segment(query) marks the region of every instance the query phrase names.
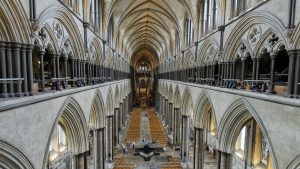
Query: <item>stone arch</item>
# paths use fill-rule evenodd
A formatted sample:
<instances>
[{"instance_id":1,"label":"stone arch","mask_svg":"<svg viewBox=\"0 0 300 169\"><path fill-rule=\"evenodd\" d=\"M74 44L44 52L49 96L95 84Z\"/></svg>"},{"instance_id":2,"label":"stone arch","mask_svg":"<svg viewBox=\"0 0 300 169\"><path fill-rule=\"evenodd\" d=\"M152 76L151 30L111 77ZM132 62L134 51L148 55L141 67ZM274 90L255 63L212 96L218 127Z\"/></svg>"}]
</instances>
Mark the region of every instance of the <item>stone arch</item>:
<instances>
[{"instance_id":1,"label":"stone arch","mask_svg":"<svg viewBox=\"0 0 300 169\"><path fill-rule=\"evenodd\" d=\"M120 100L123 98L121 98L118 85L116 85L115 94L114 101L115 105L114 103L114 108L118 108L119 106Z\"/></svg>"},{"instance_id":2,"label":"stone arch","mask_svg":"<svg viewBox=\"0 0 300 169\"><path fill-rule=\"evenodd\" d=\"M174 107L176 108L180 108L182 105L182 101L180 91L178 85L176 85L175 89L173 103L174 101Z\"/></svg>"},{"instance_id":3,"label":"stone arch","mask_svg":"<svg viewBox=\"0 0 300 169\"><path fill-rule=\"evenodd\" d=\"M188 116L193 117L194 112L193 105L192 97L190 93L190 91L188 87L186 87L184 91L182 101L183 99L182 111L183 109L182 114L183 115L184 115Z\"/></svg>"},{"instance_id":4,"label":"stone arch","mask_svg":"<svg viewBox=\"0 0 300 169\"><path fill-rule=\"evenodd\" d=\"M70 97L66 100L57 116L55 121L53 125L52 126L51 132L49 136L47 146L45 152L44 158L43 169L47 167L49 153L48 152L51 143L51 139L54 131L57 125L59 124L65 132L69 149L73 154L80 154L87 151L88 149L88 128L86 120L83 112L80 106L76 100Z\"/></svg>"},{"instance_id":5,"label":"stone arch","mask_svg":"<svg viewBox=\"0 0 300 169\"><path fill-rule=\"evenodd\" d=\"M17 149L13 146L1 140L0 141L0 166L1 168L18 169L32 169L34 168L32 164L22 152Z\"/></svg>"},{"instance_id":6,"label":"stone arch","mask_svg":"<svg viewBox=\"0 0 300 169\"><path fill-rule=\"evenodd\" d=\"M270 148L270 152L272 156L273 168L278 169L278 166L275 154L271 140L263 123L258 114L255 110L246 99L242 98L240 98L231 104L226 110L220 122L218 129L219 129L218 134L218 142L219 150L231 154L234 152L235 142L244 124L252 118L254 118L260 129Z\"/></svg>"},{"instance_id":7,"label":"stone arch","mask_svg":"<svg viewBox=\"0 0 300 169\"><path fill-rule=\"evenodd\" d=\"M293 43L291 49L300 49L300 23L299 23L294 30L292 35L291 38Z\"/></svg>"},{"instance_id":8,"label":"stone arch","mask_svg":"<svg viewBox=\"0 0 300 169\"><path fill-rule=\"evenodd\" d=\"M185 55L184 64L186 67L190 67L194 66L195 62L194 64L194 58L195 56L193 51L191 47L190 49L185 52Z\"/></svg>"},{"instance_id":9,"label":"stone arch","mask_svg":"<svg viewBox=\"0 0 300 169\"><path fill-rule=\"evenodd\" d=\"M48 19L51 18L56 19L66 30L69 35L68 37L72 43L72 47L74 54L75 58L81 59L85 59L84 56L85 56L83 41L81 37L82 37L75 21L71 15L69 13L64 7L60 5L55 5L57 6L53 6L42 12L40 16L38 17L37 21L34 26L37 29L34 31L38 31L38 30L41 26L42 25L47 22Z\"/></svg>"},{"instance_id":10,"label":"stone arch","mask_svg":"<svg viewBox=\"0 0 300 169\"><path fill-rule=\"evenodd\" d=\"M288 40L284 34L285 28L284 23L277 18L272 14L268 12L264 11L255 11L257 12L252 12L246 15L239 22L231 32L224 46L224 56L223 60L226 61L232 59L234 56L236 45L245 34L245 33L256 25L265 25L273 31L283 40L284 44L289 44Z\"/></svg>"},{"instance_id":11,"label":"stone arch","mask_svg":"<svg viewBox=\"0 0 300 169\"><path fill-rule=\"evenodd\" d=\"M196 61L198 64L203 65L205 64L205 57L209 50L210 49L215 49L216 52L213 55L212 53L214 59L219 59L217 58L216 57L216 56L218 52L217 52L219 48L219 45L216 39L212 38L209 38L203 42L201 46L202 47L199 47L197 52L198 54L198 59Z\"/></svg>"},{"instance_id":12,"label":"stone arch","mask_svg":"<svg viewBox=\"0 0 300 169\"><path fill-rule=\"evenodd\" d=\"M260 54L267 52L270 53L274 53L274 54L280 50L281 50L285 49L288 45L280 38L273 46L269 45L268 40L269 40L268 38L272 36L272 35L276 33L270 27L261 37L259 41L255 47L253 53L257 55L257 56L254 57L260 57Z\"/></svg>"},{"instance_id":13,"label":"stone arch","mask_svg":"<svg viewBox=\"0 0 300 169\"><path fill-rule=\"evenodd\" d=\"M95 64L101 65L102 61L103 63L103 59L102 52L103 54L102 46L103 46L101 42L98 38L92 37L94 38L89 39L88 45L89 49L89 52L92 53L94 52L91 50L95 50L95 53L96 57L94 62L91 62Z\"/></svg>"},{"instance_id":14,"label":"stone arch","mask_svg":"<svg viewBox=\"0 0 300 169\"><path fill-rule=\"evenodd\" d=\"M57 44L55 42L55 37L54 33L51 28L52 27L46 23L41 26L41 30L37 33L41 34L40 36L36 36L35 36L34 40L34 44L41 50L49 47L49 48L53 50L50 52L54 52L57 53L59 48ZM41 35L43 34L43 36L41 36Z\"/></svg>"},{"instance_id":15,"label":"stone arch","mask_svg":"<svg viewBox=\"0 0 300 169\"><path fill-rule=\"evenodd\" d=\"M106 115L112 115L114 112L114 105L113 96L113 92L111 87L109 87L106 99Z\"/></svg>"},{"instance_id":16,"label":"stone arch","mask_svg":"<svg viewBox=\"0 0 300 169\"><path fill-rule=\"evenodd\" d=\"M105 112L103 98L99 90L96 90L96 92L93 99L91 107L90 115L90 119L89 121L91 124L93 128L98 129L104 127Z\"/></svg>"},{"instance_id":17,"label":"stone arch","mask_svg":"<svg viewBox=\"0 0 300 169\"><path fill-rule=\"evenodd\" d=\"M293 160L288 166L287 169L298 169L300 166L300 154L294 159Z\"/></svg>"},{"instance_id":18,"label":"stone arch","mask_svg":"<svg viewBox=\"0 0 300 169\"><path fill-rule=\"evenodd\" d=\"M172 83L169 88L168 94L169 92L168 96L169 94L169 102L172 103L173 103L173 92Z\"/></svg>"},{"instance_id":19,"label":"stone arch","mask_svg":"<svg viewBox=\"0 0 300 169\"><path fill-rule=\"evenodd\" d=\"M195 122L194 126L200 128L205 128L207 122L208 114L210 110L211 108L211 110L214 115L216 127L217 129L217 122L213 105L210 98L208 94L204 89L199 96L196 103L194 113L195 111L195 118L194 116Z\"/></svg>"},{"instance_id":20,"label":"stone arch","mask_svg":"<svg viewBox=\"0 0 300 169\"><path fill-rule=\"evenodd\" d=\"M30 44L32 43L31 36L30 37L31 33L30 23L24 9L23 8L20 2L21 1L1 1L0 6L1 15L0 16L0 40L6 41L10 41L22 43Z\"/></svg>"},{"instance_id":21,"label":"stone arch","mask_svg":"<svg viewBox=\"0 0 300 169\"><path fill-rule=\"evenodd\" d=\"M170 84L166 83L165 86L164 91L164 95L166 99L169 99L169 95L168 90L169 92L168 85Z\"/></svg>"}]
</instances>

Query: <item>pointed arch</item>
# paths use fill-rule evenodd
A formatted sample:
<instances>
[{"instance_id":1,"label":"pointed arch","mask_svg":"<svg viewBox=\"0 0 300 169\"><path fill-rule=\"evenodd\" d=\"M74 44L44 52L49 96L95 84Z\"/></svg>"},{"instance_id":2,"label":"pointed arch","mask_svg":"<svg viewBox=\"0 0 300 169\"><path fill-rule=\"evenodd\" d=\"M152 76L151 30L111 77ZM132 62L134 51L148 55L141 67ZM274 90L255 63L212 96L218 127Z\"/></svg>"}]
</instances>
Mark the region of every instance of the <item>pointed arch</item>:
<instances>
[{"instance_id":1,"label":"pointed arch","mask_svg":"<svg viewBox=\"0 0 300 169\"><path fill-rule=\"evenodd\" d=\"M280 37L280 38L286 46L288 50L289 48L289 44L288 40L284 34L285 30L285 28L284 23L271 13L270 13L266 11L256 11L248 14L243 17L231 32L224 46L224 56L223 61L231 60L233 56L234 58L234 54L236 47L236 45L248 30L250 30L253 26L262 24L267 26L268 27Z\"/></svg>"},{"instance_id":2,"label":"pointed arch","mask_svg":"<svg viewBox=\"0 0 300 169\"><path fill-rule=\"evenodd\" d=\"M114 105L113 96L113 92L111 87L109 87L106 99L106 115L112 115L114 112Z\"/></svg>"},{"instance_id":3,"label":"pointed arch","mask_svg":"<svg viewBox=\"0 0 300 169\"><path fill-rule=\"evenodd\" d=\"M0 4L0 9L1 13L0 18L0 40L6 41L10 41L22 43L30 44L32 43L31 34L31 30L30 23L27 16L25 11L20 2L21 1L1 1Z\"/></svg>"},{"instance_id":4,"label":"pointed arch","mask_svg":"<svg viewBox=\"0 0 300 169\"><path fill-rule=\"evenodd\" d=\"M287 169L298 169L300 166L300 154L288 165Z\"/></svg>"},{"instance_id":5,"label":"pointed arch","mask_svg":"<svg viewBox=\"0 0 300 169\"><path fill-rule=\"evenodd\" d=\"M119 90L119 86L117 85L116 84L115 94L114 101L115 105L114 103L114 108L118 108L119 106L119 105L121 98Z\"/></svg>"},{"instance_id":6,"label":"pointed arch","mask_svg":"<svg viewBox=\"0 0 300 169\"><path fill-rule=\"evenodd\" d=\"M217 62L215 61L219 58L216 57L219 49L219 44L216 39L212 38L209 38L203 42L201 46L200 48L199 46L197 53L198 53L198 57L196 62L201 65L203 65L205 64L205 60L208 55L208 52L212 57L211 57L213 60L209 62ZM214 52L211 52L212 51Z\"/></svg>"},{"instance_id":7,"label":"pointed arch","mask_svg":"<svg viewBox=\"0 0 300 169\"><path fill-rule=\"evenodd\" d=\"M182 99L183 101L182 110L183 108L182 115L184 115L192 117L194 116L194 112L192 97L190 93L190 89L187 87L186 87L183 94L183 98Z\"/></svg>"},{"instance_id":8,"label":"pointed arch","mask_svg":"<svg viewBox=\"0 0 300 169\"><path fill-rule=\"evenodd\" d=\"M174 95L174 107L177 108L181 108L182 104L181 94L180 93L179 87L180 86L176 85Z\"/></svg>"},{"instance_id":9,"label":"pointed arch","mask_svg":"<svg viewBox=\"0 0 300 169\"><path fill-rule=\"evenodd\" d=\"M194 126L198 128L205 128L206 125L207 127L207 121L210 110L213 115L216 127L217 129L217 122L213 105L210 98L208 94L204 89L200 94L197 100L195 107L195 115L194 120L195 118L195 122Z\"/></svg>"},{"instance_id":10,"label":"pointed arch","mask_svg":"<svg viewBox=\"0 0 300 169\"><path fill-rule=\"evenodd\" d=\"M65 102L62 107L56 118L55 122L52 126L51 132L49 136L47 146L45 152L44 158L43 169L47 167L49 153L48 153L51 142L51 139L55 129L57 125L60 125L64 131L66 135L68 146L70 151L74 154L80 154L87 151L88 149L88 128L86 120L83 112L80 106L77 101L73 98L69 97Z\"/></svg>"},{"instance_id":11,"label":"pointed arch","mask_svg":"<svg viewBox=\"0 0 300 169\"><path fill-rule=\"evenodd\" d=\"M169 88L168 94L169 96L169 102L172 103L173 103L174 98L173 97L173 92L172 83Z\"/></svg>"},{"instance_id":12,"label":"pointed arch","mask_svg":"<svg viewBox=\"0 0 300 169\"><path fill-rule=\"evenodd\" d=\"M1 140L0 141L0 168L19 169L32 169L34 168L32 164L24 154L13 146Z\"/></svg>"},{"instance_id":13,"label":"pointed arch","mask_svg":"<svg viewBox=\"0 0 300 169\"><path fill-rule=\"evenodd\" d=\"M91 107L90 116L89 122L91 123L92 127L96 129L103 128L105 125L104 126L105 112L103 98L99 90L96 90L96 92L93 99Z\"/></svg>"},{"instance_id":14,"label":"pointed arch","mask_svg":"<svg viewBox=\"0 0 300 169\"><path fill-rule=\"evenodd\" d=\"M58 20L68 32L70 40L74 46L72 46L72 49L74 49L74 56L79 59L85 59L84 56L85 56L83 40L78 27L75 21L68 11L61 5L56 5L49 8L43 12L41 14L38 18L37 21L34 26L35 27L37 28L44 24L49 18L52 18ZM39 30L34 30L37 31Z\"/></svg>"},{"instance_id":15,"label":"pointed arch","mask_svg":"<svg viewBox=\"0 0 300 169\"><path fill-rule=\"evenodd\" d=\"M259 116L255 110L245 98L240 98L231 104L226 110L222 118L218 130L219 128L218 135L218 142L219 150L231 154L235 151L235 142L244 124L252 118L254 118L254 119L258 125L263 135L266 139L270 149L270 152L272 155L273 168L278 169L278 166L276 158L275 153L271 140L263 123Z\"/></svg>"}]
</instances>

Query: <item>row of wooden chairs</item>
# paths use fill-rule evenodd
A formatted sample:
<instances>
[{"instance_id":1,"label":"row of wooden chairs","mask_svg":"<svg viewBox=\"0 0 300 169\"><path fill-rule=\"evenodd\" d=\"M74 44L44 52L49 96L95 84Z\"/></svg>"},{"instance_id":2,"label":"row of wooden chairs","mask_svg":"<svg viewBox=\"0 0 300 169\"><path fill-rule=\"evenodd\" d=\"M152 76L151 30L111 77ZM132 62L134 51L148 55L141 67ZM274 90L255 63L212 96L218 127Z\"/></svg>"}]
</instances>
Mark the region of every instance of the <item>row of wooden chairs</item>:
<instances>
[{"instance_id":1,"label":"row of wooden chairs","mask_svg":"<svg viewBox=\"0 0 300 169\"><path fill-rule=\"evenodd\" d=\"M182 167L180 163L180 159L179 158L175 158L171 157L170 159L169 157L169 163L165 164L162 164L161 169L182 169Z\"/></svg>"},{"instance_id":2,"label":"row of wooden chairs","mask_svg":"<svg viewBox=\"0 0 300 169\"><path fill-rule=\"evenodd\" d=\"M160 120L156 114L155 115L155 110L151 109L153 110L150 110L148 114L149 118L151 137L153 139L157 140L159 144L166 145L167 143L167 137L161 124Z\"/></svg>"},{"instance_id":3,"label":"row of wooden chairs","mask_svg":"<svg viewBox=\"0 0 300 169\"><path fill-rule=\"evenodd\" d=\"M116 158L115 157L114 162L115 160L114 167L113 169L134 169L134 164L131 164L125 163L125 158Z\"/></svg>"},{"instance_id":4,"label":"row of wooden chairs","mask_svg":"<svg viewBox=\"0 0 300 169\"><path fill-rule=\"evenodd\" d=\"M132 113L128 128L126 136L124 141L127 142L138 142L140 139L140 124L141 114L141 110L139 109L134 109Z\"/></svg>"}]
</instances>

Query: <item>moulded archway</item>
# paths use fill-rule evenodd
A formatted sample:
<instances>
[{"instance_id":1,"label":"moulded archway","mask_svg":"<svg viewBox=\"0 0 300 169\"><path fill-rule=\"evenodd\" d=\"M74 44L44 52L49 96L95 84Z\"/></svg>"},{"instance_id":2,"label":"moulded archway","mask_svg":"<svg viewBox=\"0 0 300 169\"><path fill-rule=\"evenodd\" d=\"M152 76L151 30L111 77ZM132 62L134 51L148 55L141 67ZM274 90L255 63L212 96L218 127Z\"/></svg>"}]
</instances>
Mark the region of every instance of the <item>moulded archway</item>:
<instances>
[{"instance_id":1,"label":"moulded archway","mask_svg":"<svg viewBox=\"0 0 300 169\"><path fill-rule=\"evenodd\" d=\"M188 116L190 117L194 117L194 112L193 103L189 88L187 86L184 91L182 101L183 99L182 111L182 115Z\"/></svg>"},{"instance_id":2,"label":"moulded archway","mask_svg":"<svg viewBox=\"0 0 300 169\"><path fill-rule=\"evenodd\" d=\"M246 99L242 98L240 98L231 104L226 110L220 122L218 129L218 149L223 152L225 152L229 154L233 154L235 151L235 142L237 139L239 135L241 130L247 122L253 118L258 125L261 131L263 136L266 140L271 154L272 160L272 164L274 169L278 169L278 165L277 162L272 143L265 127L262 121L259 116L255 110Z\"/></svg>"},{"instance_id":3,"label":"moulded archway","mask_svg":"<svg viewBox=\"0 0 300 169\"><path fill-rule=\"evenodd\" d=\"M19 169L33 169L34 167L24 154L13 146L5 142L0 140L0 168Z\"/></svg>"},{"instance_id":4,"label":"moulded archway","mask_svg":"<svg viewBox=\"0 0 300 169\"><path fill-rule=\"evenodd\" d=\"M88 149L88 129L87 122L85 118L84 114L80 106L75 99L74 99L70 97L66 100L57 116L52 128L48 141L48 143L45 151L43 168L47 167L49 153L48 153L51 142L51 139L54 131L58 124L59 125L60 125L64 131L66 135L67 143L68 143L69 151L76 155L76 154L80 154L86 152Z\"/></svg>"},{"instance_id":5,"label":"moulded archway","mask_svg":"<svg viewBox=\"0 0 300 169\"><path fill-rule=\"evenodd\" d=\"M93 128L98 129L106 126L104 124L105 116L105 112L103 98L99 90L97 90L94 96L91 107L90 116L88 117L90 117L89 121Z\"/></svg>"},{"instance_id":6,"label":"moulded archway","mask_svg":"<svg viewBox=\"0 0 300 169\"><path fill-rule=\"evenodd\" d=\"M195 115L194 120L195 118L195 122L194 126L200 128L204 128L207 126L207 122L208 116L209 111L211 111L214 115L215 122L217 122L214 109L211 101L208 95L205 90L203 91L202 91L198 98L198 99L195 106ZM217 125L216 123L216 127L217 129Z\"/></svg>"}]
</instances>

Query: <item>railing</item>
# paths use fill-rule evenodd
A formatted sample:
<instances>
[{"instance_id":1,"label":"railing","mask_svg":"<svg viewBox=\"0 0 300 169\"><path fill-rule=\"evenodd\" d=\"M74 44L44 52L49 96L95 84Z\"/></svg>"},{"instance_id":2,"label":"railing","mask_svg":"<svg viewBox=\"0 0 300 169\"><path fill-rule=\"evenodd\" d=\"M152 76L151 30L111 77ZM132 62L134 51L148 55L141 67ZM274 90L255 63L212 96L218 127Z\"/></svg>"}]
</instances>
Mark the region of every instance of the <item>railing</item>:
<instances>
[{"instance_id":1,"label":"railing","mask_svg":"<svg viewBox=\"0 0 300 169\"><path fill-rule=\"evenodd\" d=\"M157 76L161 79L167 79L177 81L200 84L219 87L240 90L263 93L274 94L281 96L292 98L300 98L300 94L288 94L287 90L288 90L287 74L283 73L275 73L273 83L271 82L269 74L260 74L255 76L259 80L252 80L254 74L248 74L248 76L244 75L245 79L233 78L222 78L222 76L226 76L218 73L210 76L215 78L202 78L203 74L198 76L196 72L189 74L188 78L184 77L179 74L176 75L176 72L171 72L167 73L160 74ZM230 75L225 75L228 77L234 77L235 73ZM294 84L298 86L293 88L300 88L300 83ZM280 77L286 77L284 80Z\"/></svg>"},{"instance_id":2,"label":"railing","mask_svg":"<svg viewBox=\"0 0 300 169\"><path fill-rule=\"evenodd\" d=\"M15 83L22 84L22 80L23 82L24 78L6 78L4 79L0 79L0 83L4 83L2 84L9 83Z\"/></svg>"}]
</instances>

